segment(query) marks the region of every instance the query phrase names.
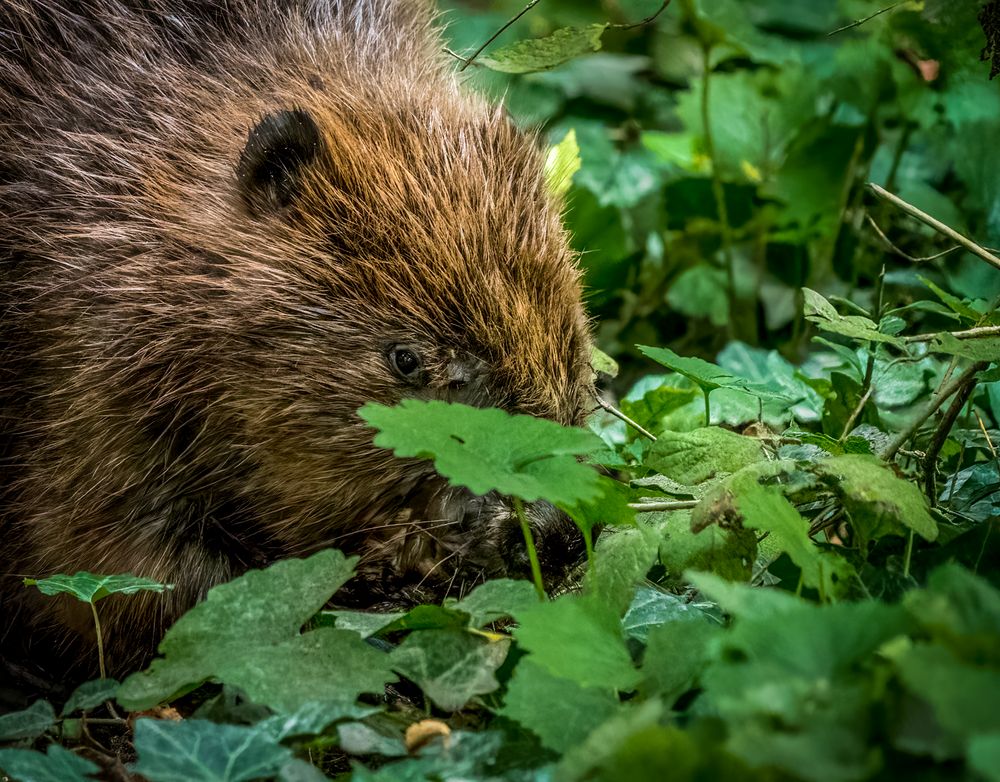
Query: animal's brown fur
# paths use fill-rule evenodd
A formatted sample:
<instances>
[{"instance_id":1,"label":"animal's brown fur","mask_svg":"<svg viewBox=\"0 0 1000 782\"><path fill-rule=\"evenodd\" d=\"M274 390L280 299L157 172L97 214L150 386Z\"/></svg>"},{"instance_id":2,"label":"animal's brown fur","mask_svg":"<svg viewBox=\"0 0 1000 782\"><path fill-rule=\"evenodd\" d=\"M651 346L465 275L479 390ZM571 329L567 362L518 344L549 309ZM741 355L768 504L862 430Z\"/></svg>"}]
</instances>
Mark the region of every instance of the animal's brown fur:
<instances>
[{"instance_id":1,"label":"animal's brown fur","mask_svg":"<svg viewBox=\"0 0 1000 782\"><path fill-rule=\"evenodd\" d=\"M552 199L546 194L536 142L517 131L502 113L460 89L424 1L413 0L7 0L0 9L0 398L2 619L10 637L57 628L64 640L90 634L90 612L70 601L31 599L16 576L80 571L137 573L178 585L170 596L111 598L103 607L113 662L119 670L150 651L149 640L214 584L250 567L335 544L363 554L368 580L353 588L357 603L373 602L428 579L455 579L462 558L497 571L516 549L507 508L495 498L471 499L432 478L425 463L399 462L377 447L355 411L369 399L391 404L408 395L488 404L579 424L586 405L589 342L576 270ZM267 114L295 109L309 114L320 134L317 155L297 171L288 208L254 208L236 173L250 131ZM416 346L424 357L426 384L409 386L391 373L385 352L393 342ZM542 508L534 511L539 536L552 531L555 550L567 544L566 522Z\"/></svg>"}]
</instances>

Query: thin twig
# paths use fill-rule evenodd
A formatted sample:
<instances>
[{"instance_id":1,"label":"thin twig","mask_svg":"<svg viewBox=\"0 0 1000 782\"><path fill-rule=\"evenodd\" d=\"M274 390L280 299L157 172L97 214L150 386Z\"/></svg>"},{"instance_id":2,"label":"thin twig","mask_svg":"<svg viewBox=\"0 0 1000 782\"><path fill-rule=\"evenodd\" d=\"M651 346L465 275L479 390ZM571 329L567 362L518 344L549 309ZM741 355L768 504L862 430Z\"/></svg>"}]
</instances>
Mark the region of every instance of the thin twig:
<instances>
[{"instance_id":1,"label":"thin twig","mask_svg":"<svg viewBox=\"0 0 1000 782\"><path fill-rule=\"evenodd\" d=\"M957 391L951 404L946 411L929 444L924 459L924 474L925 492L932 507L937 504L937 458L952 428L974 389L978 379L973 374Z\"/></svg>"},{"instance_id":2,"label":"thin twig","mask_svg":"<svg viewBox=\"0 0 1000 782\"><path fill-rule=\"evenodd\" d=\"M656 501L648 502L628 503L628 507L641 512L659 512L690 509L694 508L699 504L700 500L676 500L674 501Z\"/></svg>"},{"instance_id":3,"label":"thin twig","mask_svg":"<svg viewBox=\"0 0 1000 782\"><path fill-rule=\"evenodd\" d=\"M844 26L827 33L827 37L832 36L847 30L861 25L880 15L889 11L908 1L906 0L899 0L889 6L885 7L866 17L854 21Z\"/></svg>"},{"instance_id":4,"label":"thin twig","mask_svg":"<svg viewBox=\"0 0 1000 782\"><path fill-rule=\"evenodd\" d=\"M946 333L957 339L976 339L1000 336L1000 326L983 326L960 331L950 332L938 332L907 336L902 337L905 342L928 342Z\"/></svg>"},{"instance_id":5,"label":"thin twig","mask_svg":"<svg viewBox=\"0 0 1000 782\"><path fill-rule=\"evenodd\" d=\"M976 362L970 366L959 375L942 387L925 407L892 441L883 455L884 461L891 461L902 446L914 435L921 425L929 419L946 401L980 371L988 366L988 362Z\"/></svg>"},{"instance_id":6,"label":"thin twig","mask_svg":"<svg viewBox=\"0 0 1000 782\"><path fill-rule=\"evenodd\" d=\"M922 257L915 257L908 254L893 243L879 227L872 217L866 213L865 218L869 224L891 251L909 261L916 264L932 261L961 249L961 246L955 246L943 251L930 256Z\"/></svg>"},{"instance_id":7,"label":"thin twig","mask_svg":"<svg viewBox=\"0 0 1000 782\"><path fill-rule=\"evenodd\" d=\"M874 392L874 386L869 385L867 389L863 395L847 420L843 429L842 434L838 441L839 443L843 443L853 429L856 421ZM870 355L874 356L874 351Z\"/></svg>"},{"instance_id":8,"label":"thin twig","mask_svg":"<svg viewBox=\"0 0 1000 782\"><path fill-rule=\"evenodd\" d=\"M459 72L463 71L492 43L510 27L535 6L541 0L531 0L522 10L509 20L488 39L469 57L464 59L464 64L459 68Z\"/></svg>"},{"instance_id":9,"label":"thin twig","mask_svg":"<svg viewBox=\"0 0 1000 782\"><path fill-rule=\"evenodd\" d=\"M657 17L665 11L670 4L672 0L664 0L659 9L650 15L638 22L629 24L615 24L609 25L611 28L627 30L637 28L651 23L656 20Z\"/></svg>"},{"instance_id":10,"label":"thin twig","mask_svg":"<svg viewBox=\"0 0 1000 782\"><path fill-rule=\"evenodd\" d=\"M990 252L985 248L933 217L874 183L868 183L869 188L879 197L891 203L945 236L951 239L996 268L1000 270L1000 258Z\"/></svg>"},{"instance_id":11,"label":"thin twig","mask_svg":"<svg viewBox=\"0 0 1000 782\"><path fill-rule=\"evenodd\" d=\"M628 416L601 398L599 394L594 393L594 397L598 405L607 412L635 429L650 440L655 442L657 440L656 436L651 433Z\"/></svg>"}]
</instances>

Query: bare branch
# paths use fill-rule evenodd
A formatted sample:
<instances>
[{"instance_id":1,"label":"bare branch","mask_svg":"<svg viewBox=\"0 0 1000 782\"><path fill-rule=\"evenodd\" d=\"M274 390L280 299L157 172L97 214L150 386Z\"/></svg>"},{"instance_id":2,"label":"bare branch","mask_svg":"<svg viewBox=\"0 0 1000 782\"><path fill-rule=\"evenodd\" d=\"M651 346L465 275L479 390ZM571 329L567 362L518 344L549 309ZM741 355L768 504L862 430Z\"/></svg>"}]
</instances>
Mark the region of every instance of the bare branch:
<instances>
[{"instance_id":1,"label":"bare branch","mask_svg":"<svg viewBox=\"0 0 1000 782\"><path fill-rule=\"evenodd\" d=\"M601 398L599 394L594 393L594 397L598 405L603 409L612 415L635 429L650 440L655 442L658 439L651 433L635 421Z\"/></svg>"},{"instance_id":2,"label":"bare branch","mask_svg":"<svg viewBox=\"0 0 1000 782\"><path fill-rule=\"evenodd\" d=\"M492 43L510 27L535 6L541 0L531 0L522 10L509 20L488 39L469 57L464 59L463 65L459 68L459 72L463 71Z\"/></svg>"},{"instance_id":3,"label":"bare branch","mask_svg":"<svg viewBox=\"0 0 1000 782\"><path fill-rule=\"evenodd\" d=\"M828 37L861 25L876 17L893 9L908 1L906 0L899 0L899 1L881 9L866 17L857 20L832 31L827 34Z\"/></svg>"}]
</instances>

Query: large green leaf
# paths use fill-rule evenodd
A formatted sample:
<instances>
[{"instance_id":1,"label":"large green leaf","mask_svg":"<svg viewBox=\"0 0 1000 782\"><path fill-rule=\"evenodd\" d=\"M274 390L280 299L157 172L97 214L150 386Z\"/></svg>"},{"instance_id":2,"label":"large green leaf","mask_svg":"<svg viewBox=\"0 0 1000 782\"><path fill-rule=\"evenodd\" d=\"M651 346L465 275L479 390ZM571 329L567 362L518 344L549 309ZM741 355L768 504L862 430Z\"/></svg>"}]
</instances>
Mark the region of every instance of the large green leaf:
<instances>
[{"instance_id":1,"label":"large green leaf","mask_svg":"<svg viewBox=\"0 0 1000 782\"><path fill-rule=\"evenodd\" d=\"M53 744L48 747L46 753L23 749L0 749L0 768L18 782L93 782L100 770L96 764L62 747Z\"/></svg>"},{"instance_id":2,"label":"large green leaf","mask_svg":"<svg viewBox=\"0 0 1000 782\"><path fill-rule=\"evenodd\" d=\"M94 603L112 594L132 594L142 591L149 591L161 593L174 587L149 579L128 575L97 575L82 571L72 575L57 574L47 578L39 579L25 578L24 584L36 586L44 595L71 594L83 602Z\"/></svg>"},{"instance_id":3,"label":"large green leaf","mask_svg":"<svg viewBox=\"0 0 1000 782\"><path fill-rule=\"evenodd\" d=\"M252 571L231 582L211 589L205 602L198 604L173 625L159 646L160 655L146 671L128 677L116 695L120 704L132 710L145 709L190 690L209 679L240 687L253 701L287 713L311 701L352 702L361 692L381 693L386 682L393 680L386 655L367 644L355 631L323 627L302 634L301 628L351 575L355 559L347 559L339 551L326 550L306 559L285 560L261 571Z\"/></svg>"},{"instance_id":4,"label":"large green leaf","mask_svg":"<svg viewBox=\"0 0 1000 782\"><path fill-rule=\"evenodd\" d=\"M522 40L478 58L476 62L495 71L516 74L547 70L563 64L574 58L600 49L602 36L607 28L608 24L593 24L585 27L556 29L551 35L542 38Z\"/></svg>"},{"instance_id":5,"label":"large green leaf","mask_svg":"<svg viewBox=\"0 0 1000 782\"><path fill-rule=\"evenodd\" d=\"M455 484L464 485L480 496L494 490L529 501L543 499L566 506L598 498L602 491L602 480L594 470L578 462L575 457L601 449L601 440L589 431L564 427L552 421L524 415L512 415L495 408L481 409L435 401L426 402L408 399L392 408L370 403L361 408L359 415L380 432L375 438L376 445L392 449L397 456L433 459L437 471Z\"/></svg>"}]
</instances>

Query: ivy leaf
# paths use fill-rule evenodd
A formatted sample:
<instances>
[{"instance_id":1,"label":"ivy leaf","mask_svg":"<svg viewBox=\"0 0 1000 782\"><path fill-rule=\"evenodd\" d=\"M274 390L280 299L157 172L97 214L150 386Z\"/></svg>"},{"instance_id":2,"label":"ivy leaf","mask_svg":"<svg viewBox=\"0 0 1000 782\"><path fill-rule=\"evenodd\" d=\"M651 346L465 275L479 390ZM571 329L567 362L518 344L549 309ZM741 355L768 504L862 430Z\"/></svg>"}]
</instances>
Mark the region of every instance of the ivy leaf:
<instances>
[{"instance_id":1,"label":"ivy leaf","mask_svg":"<svg viewBox=\"0 0 1000 782\"><path fill-rule=\"evenodd\" d=\"M26 578L23 583L27 586L35 586L44 594L50 596L64 593L73 595L79 600L92 604L112 594L132 594L143 591L150 591L160 593L173 588L173 585L166 585L150 579L133 576L129 574L104 576L82 571L72 575L57 574L47 578L40 579Z\"/></svg>"},{"instance_id":2,"label":"ivy leaf","mask_svg":"<svg viewBox=\"0 0 1000 782\"><path fill-rule=\"evenodd\" d=\"M545 746L557 752L563 752L581 743L591 731L606 720L620 708L618 698L612 690L604 687L586 686L555 675L546 668L538 664L529 656L519 662L509 683L500 714L516 721L537 735Z\"/></svg>"},{"instance_id":3,"label":"ivy leaf","mask_svg":"<svg viewBox=\"0 0 1000 782\"><path fill-rule=\"evenodd\" d=\"M540 38L523 40L497 50L490 55L479 57L476 62L494 71L513 74L527 73L552 69L584 54L597 51L601 48L601 39L609 24L589 24L583 27L568 27L555 30L551 35Z\"/></svg>"},{"instance_id":4,"label":"ivy leaf","mask_svg":"<svg viewBox=\"0 0 1000 782\"><path fill-rule=\"evenodd\" d=\"M93 782L94 776L101 771L96 764L56 744L52 744L47 749L46 754L26 749L0 749L0 768L8 775L19 782Z\"/></svg>"},{"instance_id":5,"label":"ivy leaf","mask_svg":"<svg viewBox=\"0 0 1000 782\"><path fill-rule=\"evenodd\" d=\"M292 760L292 750L281 745L260 728L222 724L196 719L178 721L147 719L136 720L134 742L138 758L132 769L153 782L244 782L275 777L286 763Z\"/></svg>"},{"instance_id":6,"label":"ivy leaf","mask_svg":"<svg viewBox=\"0 0 1000 782\"><path fill-rule=\"evenodd\" d=\"M850 514L854 529L864 542L876 539L886 534L900 534L903 528L911 529L928 541L936 540L938 533L937 524L931 516L925 498L916 485L897 477L876 458L862 455L843 455L816 462L810 467L815 473L836 479L835 490L842 496L845 506Z\"/></svg>"},{"instance_id":7,"label":"ivy leaf","mask_svg":"<svg viewBox=\"0 0 1000 782\"><path fill-rule=\"evenodd\" d=\"M359 410L359 416L381 432L375 438L375 445L392 450L397 456L432 459L438 472L455 484L464 486L480 496L493 490L528 501L543 499L565 507L601 497L603 481L594 470L578 462L575 457L599 450L603 443L590 431L564 427L552 421L524 415L511 415L497 408L480 409L458 404L408 399L393 408L369 402Z\"/></svg>"},{"instance_id":8,"label":"ivy leaf","mask_svg":"<svg viewBox=\"0 0 1000 782\"><path fill-rule=\"evenodd\" d=\"M75 689L66 702L60 716L66 716L76 711L81 710L85 711L95 707L113 698L119 686L118 682L113 679L99 679L83 683Z\"/></svg>"},{"instance_id":9,"label":"ivy leaf","mask_svg":"<svg viewBox=\"0 0 1000 782\"><path fill-rule=\"evenodd\" d=\"M499 686L495 673L506 658L510 643L508 639L488 640L460 630L427 630L412 633L390 655L393 668L419 685L425 694L438 706L447 711L460 710L473 696L494 692Z\"/></svg>"},{"instance_id":10,"label":"ivy leaf","mask_svg":"<svg viewBox=\"0 0 1000 782\"><path fill-rule=\"evenodd\" d=\"M529 580L493 579L480 585L459 601L446 600L445 606L466 613L470 616L469 625L478 628L506 617L518 617L523 610L538 603L538 596L534 586Z\"/></svg>"},{"instance_id":11,"label":"ivy leaf","mask_svg":"<svg viewBox=\"0 0 1000 782\"><path fill-rule=\"evenodd\" d=\"M325 627L302 633L300 629L351 575L356 558L345 558L340 551L326 550L307 558L281 561L264 570L251 571L231 582L211 589L206 600L192 608L172 626L159 646L161 656L145 671L126 678L117 695L119 703L131 710L143 710L190 690L211 678L239 688L253 701L281 712L290 712L311 701L351 701L363 692L382 693L385 683L395 679L388 667L388 656L369 645L355 631Z\"/></svg>"},{"instance_id":12,"label":"ivy leaf","mask_svg":"<svg viewBox=\"0 0 1000 782\"><path fill-rule=\"evenodd\" d=\"M23 710L0 716L0 741L11 741L21 739L34 739L40 736L55 724L56 719L54 709L48 701L38 700Z\"/></svg>"},{"instance_id":13,"label":"ivy leaf","mask_svg":"<svg viewBox=\"0 0 1000 782\"><path fill-rule=\"evenodd\" d=\"M539 603L522 613L519 627L514 631L519 645L532 654L531 659L554 675L571 680L582 686L602 686L625 691L632 689L642 678L635 668L626 646L618 613L592 597L567 594L555 600Z\"/></svg>"},{"instance_id":14,"label":"ivy leaf","mask_svg":"<svg viewBox=\"0 0 1000 782\"><path fill-rule=\"evenodd\" d=\"M565 135L562 140L550 147L544 165L544 177L550 193L556 197L560 198L564 197L571 187L573 178L582 165L578 143L575 130L571 128ZM613 360L595 347L593 351L614 364Z\"/></svg>"},{"instance_id":15,"label":"ivy leaf","mask_svg":"<svg viewBox=\"0 0 1000 782\"><path fill-rule=\"evenodd\" d=\"M905 349L905 344L902 339L880 331L877 324L869 318L857 315L844 316L839 314L831 303L819 293L808 288L803 288L805 318L823 330L849 337L856 340L879 342L893 345L901 350Z\"/></svg>"}]
</instances>

